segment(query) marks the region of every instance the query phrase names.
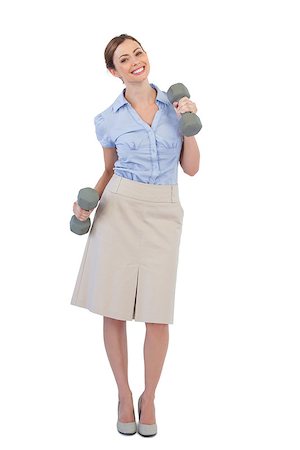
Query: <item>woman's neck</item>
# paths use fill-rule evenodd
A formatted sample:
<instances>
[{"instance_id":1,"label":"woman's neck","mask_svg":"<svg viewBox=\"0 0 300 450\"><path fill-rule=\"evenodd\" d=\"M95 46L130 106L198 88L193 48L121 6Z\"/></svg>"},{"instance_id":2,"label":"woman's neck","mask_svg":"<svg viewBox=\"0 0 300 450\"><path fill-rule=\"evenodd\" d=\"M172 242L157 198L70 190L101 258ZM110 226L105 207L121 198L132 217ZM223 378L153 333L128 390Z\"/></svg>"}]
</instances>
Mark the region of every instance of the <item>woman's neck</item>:
<instances>
[{"instance_id":1,"label":"woman's neck","mask_svg":"<svg viewBox=\"0 0 300 450\"><path fill-rule=\"evenodd\" d=\"M127 101L134 107L147 107L152 106L155 102L157 93L155 89L151 86L147 80L138 84L132 83L134 84L127 84L124 95Z\"/></svg>"}]
</instances>

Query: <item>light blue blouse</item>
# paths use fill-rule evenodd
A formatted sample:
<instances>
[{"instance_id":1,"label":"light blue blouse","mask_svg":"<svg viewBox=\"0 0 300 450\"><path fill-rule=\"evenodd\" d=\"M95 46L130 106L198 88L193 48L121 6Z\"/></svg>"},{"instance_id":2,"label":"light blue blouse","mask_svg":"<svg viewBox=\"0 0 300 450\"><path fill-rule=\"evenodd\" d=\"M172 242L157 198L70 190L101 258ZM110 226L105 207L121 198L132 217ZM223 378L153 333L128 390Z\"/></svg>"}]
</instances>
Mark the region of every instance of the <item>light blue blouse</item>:
<instances>
[{"instance_id":1,"label":"light blue blouse","mask_svg":"<svg viewBox=\"0 0 300 450\"><path fill-rule=\"evenodd\" d=\"M179 119L173 106L168 99L167 94L159 89L155 84L149 83L157 91L156 102L159 109L156 113L151 127L145 122L126 99L124 95L125 88L112 105L94 118L96 133L97 138L103 147L115 147L119 158L114 164L114 174L136 181L154 184L178 184L178 164L183 141L183 136L179 127Z\"/></svg>"}]
</instances>

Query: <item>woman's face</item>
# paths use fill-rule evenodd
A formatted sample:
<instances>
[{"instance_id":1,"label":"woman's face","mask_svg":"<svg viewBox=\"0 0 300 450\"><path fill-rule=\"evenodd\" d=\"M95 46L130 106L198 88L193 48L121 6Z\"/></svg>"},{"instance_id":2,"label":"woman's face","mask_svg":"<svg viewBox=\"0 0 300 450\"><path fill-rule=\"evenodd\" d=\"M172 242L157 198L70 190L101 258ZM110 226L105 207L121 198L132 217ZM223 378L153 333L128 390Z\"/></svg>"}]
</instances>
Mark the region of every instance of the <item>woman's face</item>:
<instances>
[{"instance_id":1,"label":"woman's face","mask_svg":"<svg viewBox=\"0 0 300 450\"><path fill-rule=\"evenodd\" d=\"M112 69L109 69L112 74L117 77L121 78L125 84L139 82L147 79L148 75L150 71L150 64L146 52L141 48L137 42L130 39L127 39L117 47L114 54L113 60L116 70Z\"/></svg>"}]
</instances>

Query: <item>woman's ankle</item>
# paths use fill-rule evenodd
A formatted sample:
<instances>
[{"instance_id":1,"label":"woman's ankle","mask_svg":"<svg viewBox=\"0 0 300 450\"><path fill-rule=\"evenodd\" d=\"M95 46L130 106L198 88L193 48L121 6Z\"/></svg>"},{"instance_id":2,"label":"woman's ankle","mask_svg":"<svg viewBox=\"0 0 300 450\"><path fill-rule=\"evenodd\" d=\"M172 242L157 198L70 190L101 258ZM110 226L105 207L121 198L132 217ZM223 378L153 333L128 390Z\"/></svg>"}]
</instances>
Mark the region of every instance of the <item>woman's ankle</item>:
<instances>
[{"instance_id":1,"label":"woman's ankle","mask_svg":"<svg viewBox=\"0 0 300 450\"><path fill-rule=\"evenodd\" d=\"M132 391L127 389L125 390L120 391L119 389L118 396L120 401L126 401L130 399L132 399L133 395L132 397Z\"/></svg>"},{"instance_id":2,"label":"woman's ankle","mask_svg":"<svg viewBox=\"0 0 300 450\"><path fill-rule=\"evenodd\" d=\"M145 390L142 395L142 398L144 402L154 402L155 398L155 392L151 391L149 392Z\"/></svg>"}]
</instances>

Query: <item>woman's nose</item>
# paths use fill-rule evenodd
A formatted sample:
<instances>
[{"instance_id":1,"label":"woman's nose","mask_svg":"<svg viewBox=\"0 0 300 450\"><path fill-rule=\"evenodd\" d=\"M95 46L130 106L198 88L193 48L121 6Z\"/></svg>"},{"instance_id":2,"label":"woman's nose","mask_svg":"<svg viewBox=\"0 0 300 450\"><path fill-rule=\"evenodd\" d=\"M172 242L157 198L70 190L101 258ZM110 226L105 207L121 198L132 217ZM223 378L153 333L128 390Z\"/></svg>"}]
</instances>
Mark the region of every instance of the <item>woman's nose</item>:
<instances>
[{"instance_id":1,"label":"woman's nose","mask_svg":"<svg viewBox=\"0 0 300 450\"><path fill-rule=\"evenodd\" d=\"M140 59L136 56L134 56L133 59L133 65L134 65L138 64L139 60Z\"/></svg>"}]
</instances>

